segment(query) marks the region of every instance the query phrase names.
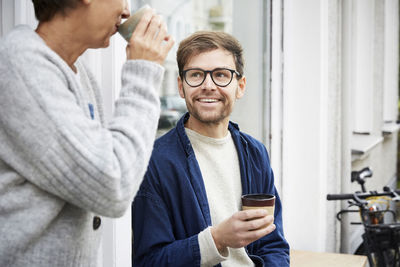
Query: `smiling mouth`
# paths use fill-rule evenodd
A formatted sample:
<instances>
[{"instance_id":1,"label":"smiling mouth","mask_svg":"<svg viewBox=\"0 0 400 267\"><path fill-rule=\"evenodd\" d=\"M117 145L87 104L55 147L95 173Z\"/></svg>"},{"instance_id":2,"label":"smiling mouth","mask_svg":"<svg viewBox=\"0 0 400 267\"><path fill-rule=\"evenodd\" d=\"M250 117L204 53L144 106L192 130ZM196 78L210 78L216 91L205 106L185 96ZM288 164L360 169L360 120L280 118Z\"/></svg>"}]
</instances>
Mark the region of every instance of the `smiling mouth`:
<instances>
[{"instance_id":1,"label":"smiling mouth","mask_svg":"<svg viewBox=\"0 0 400 267\"><path fill-rule=\"evenodd\" d=\"M204 99L198 99L199 102L204 103L214 103L220 101L217 99L206 98Z\"/></svg>"}]
</instances>

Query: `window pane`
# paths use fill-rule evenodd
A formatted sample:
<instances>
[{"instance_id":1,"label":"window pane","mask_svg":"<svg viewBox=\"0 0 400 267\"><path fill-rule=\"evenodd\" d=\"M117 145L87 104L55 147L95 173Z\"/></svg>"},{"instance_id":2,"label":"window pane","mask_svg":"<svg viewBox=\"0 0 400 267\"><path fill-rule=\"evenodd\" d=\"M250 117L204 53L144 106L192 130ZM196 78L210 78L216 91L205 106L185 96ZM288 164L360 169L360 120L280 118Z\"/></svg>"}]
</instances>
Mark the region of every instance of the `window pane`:
<instances>
[{"instance_id":1,"label":"window pane","mask_svg":"<svg viewBox=\"0 0 400 267\"><path fill-rule=\"evenodd\" d=\"M168 30L175 40L175 44L173 48L170 52L164 64L166 71L166 75L164 75L163 87L160 92L161 99L163 103L159 125L159 136L168 129L173 127L179 119L186 111L186 106L184 101L178 94L177 76L171 75L178 73L176 61L176 52L180 41L187 37L192 33L199 30L207 30L224 31L232 34L232 12L233 0L184 0L180 1L172 0L162 0L150 1L138 0L131 3L132 9L135 10L146 4L148 4L156 9L158 13L162 15L167 24ZM188 72L187 77L191 77Z\"/></svg>"},{"instance_id":2,"label":"window pane","mask_svg":"<svg viewBox=\"0 0 400 267\"><path fill-rule=\"evenodd\" d=\"M251 88L234 108L231 119L239 124L242 130L250 134L261 141L269 148L269 104L270 94L269 65L270 61L269 39L271 35L269 30L270 16L269 7L271 2L267 0L254 0L248 1L236 0L132 0L132 6L134 10L147 3L156 9L158 13L162 15L167 23L169 33L174 37L176 43L170 52L164 65L168 73L165 77L164 86L160 90L160 95L165 96L175 95L178 99L177 77L173 74L177 73L176 52L180 41L194 32L200 30L206 30L223 31L231 34L236 37L243 46L245 59L245 75L247 79L247 88ZM249 117L254 118L249 121Z\"/></svg>"}]
</instances>

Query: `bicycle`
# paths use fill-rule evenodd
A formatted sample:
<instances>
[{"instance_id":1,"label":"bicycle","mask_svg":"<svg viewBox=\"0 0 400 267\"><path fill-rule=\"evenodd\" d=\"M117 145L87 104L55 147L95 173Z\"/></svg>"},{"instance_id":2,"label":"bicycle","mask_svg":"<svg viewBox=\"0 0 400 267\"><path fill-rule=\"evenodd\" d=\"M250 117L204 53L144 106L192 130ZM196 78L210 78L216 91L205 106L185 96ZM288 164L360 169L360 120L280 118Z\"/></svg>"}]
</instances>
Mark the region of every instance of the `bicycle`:
<instances>
[{"instance_id":1,"label":"bicycle","mask_svg":"<svg viewBox=\"0 0 400 267\"><path fill-rule=\"evenodd\" d=\"M351 177L352 182L357 182L361 187L362 191L357 191L350 194L327 194L327 200L348 200L349 208L340 210L337 214L336 217L340 222L344 213L357 212L360 214L360 222L351 222L351 224L362 224L364 228L364 232L362 236L363 242L361 248L354 254L365 255L368 257L368 261L371 267L400 267L400 223L396 221L396 212L390 208L391 201L400 202L400 190L392 190L388 187L383 187L383 192L371 191L367 192L365 185L365 179L372 176L372 172L368 167L358 171L353 171ZM387 223L386 214L392 214L392 222ZM348 209L354 206L358 209Z\"/></svg>"}]
</instances>

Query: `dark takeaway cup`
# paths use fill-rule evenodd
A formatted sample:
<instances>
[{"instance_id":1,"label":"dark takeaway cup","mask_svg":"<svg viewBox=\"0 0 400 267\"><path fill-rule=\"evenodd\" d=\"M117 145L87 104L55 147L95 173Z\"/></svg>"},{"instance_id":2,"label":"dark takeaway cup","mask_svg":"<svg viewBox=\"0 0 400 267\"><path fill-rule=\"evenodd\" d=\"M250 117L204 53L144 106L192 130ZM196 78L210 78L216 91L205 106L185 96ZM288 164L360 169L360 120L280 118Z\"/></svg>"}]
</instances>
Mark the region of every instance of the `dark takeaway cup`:
<instances>
[{"instance_id":1,"label":"dark takeaway cup","mask_svg":"<svg viewBox=\"0 0 400 267\"><path fill-rule=\"evenodd\" d=\"M242 210L255 209L264 209L268 211L268 215L270 215L274 216L274 211L275 201L276 197L274 195L270 194L245 194L247 195L242 195L241 200L242 198Z\"/></svg>"}]
</instances>

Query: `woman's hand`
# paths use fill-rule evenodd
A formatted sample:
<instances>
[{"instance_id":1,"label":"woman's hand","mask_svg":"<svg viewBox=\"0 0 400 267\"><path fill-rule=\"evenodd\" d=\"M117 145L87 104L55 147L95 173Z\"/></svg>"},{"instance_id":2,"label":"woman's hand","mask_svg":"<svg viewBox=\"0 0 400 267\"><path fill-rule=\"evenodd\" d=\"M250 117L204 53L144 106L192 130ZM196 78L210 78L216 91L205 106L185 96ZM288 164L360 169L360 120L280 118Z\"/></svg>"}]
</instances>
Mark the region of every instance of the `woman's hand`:
<instances>
[{"instance_id":1,"label":"woman's hand","mask_svg":"<svg viewBox=\"0 0 400 267\"><path fill-rule=\"evenodd\" d=\"M131 37L126 49L127 53L127 59L142 59L152 61L161 64L163 63L174 42L173 38L167 34L167 29L166 25L162 20L160 16L155 13L154 9L149 9L142 17Z\"/></svg>"}]
</instances>

